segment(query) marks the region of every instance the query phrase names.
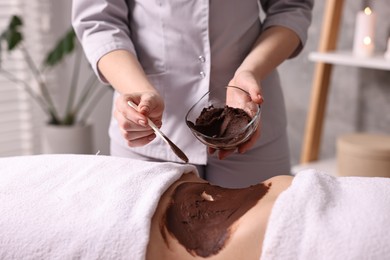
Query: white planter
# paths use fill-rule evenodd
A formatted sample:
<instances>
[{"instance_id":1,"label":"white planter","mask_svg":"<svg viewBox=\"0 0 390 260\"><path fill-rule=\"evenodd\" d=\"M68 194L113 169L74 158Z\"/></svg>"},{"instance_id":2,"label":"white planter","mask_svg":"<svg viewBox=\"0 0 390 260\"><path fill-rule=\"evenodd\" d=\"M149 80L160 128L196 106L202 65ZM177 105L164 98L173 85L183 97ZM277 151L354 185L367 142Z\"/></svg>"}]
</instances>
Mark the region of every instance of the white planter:
<instances>
[{"instance_id":1,"label":"white planter","mask_svg":"<svg viewBox=\"0 0 390 260\"><path fill-rule=\"evenodd\" d=\"M51 125L45 125L43 129L42 142L42 153L47 154L93 154L93 127L89 124L84 125L65 126Z\"/></svg>"}]
</instances>

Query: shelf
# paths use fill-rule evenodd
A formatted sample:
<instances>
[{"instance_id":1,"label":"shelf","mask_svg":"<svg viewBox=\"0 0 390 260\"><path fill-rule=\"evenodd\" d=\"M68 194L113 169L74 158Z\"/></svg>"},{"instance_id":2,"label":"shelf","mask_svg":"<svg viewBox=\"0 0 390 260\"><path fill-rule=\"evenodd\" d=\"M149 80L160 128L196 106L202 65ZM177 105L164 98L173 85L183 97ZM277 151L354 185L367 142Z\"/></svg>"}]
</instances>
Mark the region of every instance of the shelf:
<instances>
[{"instance_id":1,"label":"shelf","mask_svg":"<svg viewBox=\"0 0 390 260\"><path fill-rule=\"evenodd\" d=\"M383 54L377 54L367 58L356 57L352 55L352 52L344 51L336 51L332 52L328 52L324 53L318 52L313 52L309 54L309 60L316 62L321 62L330 64L351 66L360 67L364 68L386 70L390 70L390 60L385 59Z\"/></svg>"}]
</instances>

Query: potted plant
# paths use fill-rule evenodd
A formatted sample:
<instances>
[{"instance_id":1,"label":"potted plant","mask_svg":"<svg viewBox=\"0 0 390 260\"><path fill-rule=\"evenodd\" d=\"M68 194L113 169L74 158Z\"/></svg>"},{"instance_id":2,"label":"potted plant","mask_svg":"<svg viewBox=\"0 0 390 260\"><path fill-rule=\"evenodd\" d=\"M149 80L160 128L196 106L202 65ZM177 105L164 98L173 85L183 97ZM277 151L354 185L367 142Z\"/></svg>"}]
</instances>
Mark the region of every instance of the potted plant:
<instances>
[{"instance_id":1,"label":"potted plant","mask_svg":"<svg viewBox=\"0 0 390 260\"><path fill-rule=\"evenodd\" d=\"M90 128L86 122L90 114L108 87L99 87L96 75L91 71L89 78L81 88L79 85L79 74L81 59L84 55L75 55L75 63L73 69L72 78L65 109L62 115L59 113L59 109L53 99L44 76L51 69L63 61L67 56L82 48L77 48L77 39L72 27L67 31L64 36L60 38L56 45L49 51L40 66L35 63L23 42L24 38L22 33L23 21L19 16L14 15L10 20L9 24L0 35L0 52L6 51L11 52L16 50L20 50L34 81L37 83L38 91L33 87L31 83L20 78L3 68L1 58L0 61L0 73L18 86L22 87L38 105L46 115L48 119L46 125L51 129L56 128L61 129L62 146L70 143L64 139L64 131L68 131L86 126ZM74 152L67 148L64 150L59 149L59 152ZM86 139L85 135L80 139ZM45 151L57 153L57 151ZM76 150L75 153L80 153Z\"/></svg>"}]
</instances>

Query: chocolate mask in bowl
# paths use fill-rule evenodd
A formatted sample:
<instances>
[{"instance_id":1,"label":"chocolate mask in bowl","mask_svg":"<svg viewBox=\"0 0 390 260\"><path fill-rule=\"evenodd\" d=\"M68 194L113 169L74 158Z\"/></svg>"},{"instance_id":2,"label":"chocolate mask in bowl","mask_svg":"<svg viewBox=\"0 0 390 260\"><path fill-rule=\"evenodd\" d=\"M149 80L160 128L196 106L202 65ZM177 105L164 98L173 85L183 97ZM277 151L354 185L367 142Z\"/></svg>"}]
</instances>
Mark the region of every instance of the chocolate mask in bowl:
<instances>
[{"instance_id":1,"label":"chocolate mask in bowl","mask_svg":"<svg viewBox=\"0 0 390 260\"><path fill-rule=\"evenodd\" d=\"M187 124L197 139L208 146L218 149L233 149L246 141L251 137L258 127L260 116L260 106L252 101L248 93L241 89L236 87L228 86L230 87L220 88L206 93L198 102L194 104L188 112L186 118Z\"/></svg>"}]
</instances>

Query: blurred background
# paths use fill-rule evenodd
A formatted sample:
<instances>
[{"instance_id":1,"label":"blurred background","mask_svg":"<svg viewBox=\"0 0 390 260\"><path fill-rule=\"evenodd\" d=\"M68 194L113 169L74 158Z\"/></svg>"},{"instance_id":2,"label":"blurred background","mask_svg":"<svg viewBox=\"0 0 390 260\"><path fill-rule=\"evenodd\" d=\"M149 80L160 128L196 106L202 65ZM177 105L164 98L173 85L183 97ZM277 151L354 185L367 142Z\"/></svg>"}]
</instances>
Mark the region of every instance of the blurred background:
<instances>
[{"instance_id":1,"label":"blurred background","mask_svg":"<svg viewBox=\"0 0 390 260\"><path fill-rule=\"evenodd\" d=\"M332 74L319 157L323 159L335 157L337 137L345 133L358 132L390 133L390 69L382 69L362 68L353 66L335 65ZM313 21L309 31L309 38L304 50L297 58L285 62L279 69L284 91L288 116L288 130L293 165L299 163L305 130L306 118L309 106L315 63L308 58L310 53L317 50L321 31L324 8L327 1L316 1L313 14ZM42 128L45 124L45 116L27 94L8 80L0 72L0 156L8 156L41 153ZM24 29L25 43L34 59L40 61L44 55L70 27L71 1L67 0L12 0L0 0L0 28L1 32L7 26L10 16L18 13L25 21ZM93 153L109 155L108 127L112 104L111 91L106 91L93 109L88 121L93 125ZM64 98L67 94L73 66L72 55L45 75L55 103L63 107ZM362 1L345 0L337 49L351 51L353 44L356 15L362 8ZM373 9L377 16L375 31L375 51L381 55L385 52L390 34L390 0L373 1ZM2 67L12 71L23 78L28 82L32 81L23 62L18 54L9 55L3 51L1 52ZM81 81L87 79L91 72L88 64L84 61L81 68Z\"/></svg>"}]
</instances>

